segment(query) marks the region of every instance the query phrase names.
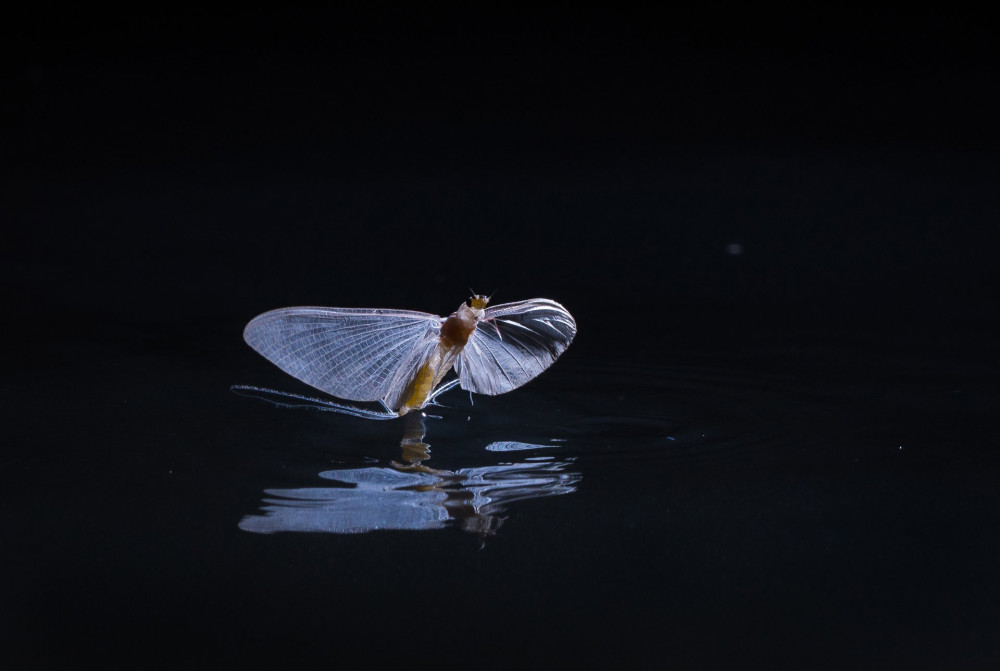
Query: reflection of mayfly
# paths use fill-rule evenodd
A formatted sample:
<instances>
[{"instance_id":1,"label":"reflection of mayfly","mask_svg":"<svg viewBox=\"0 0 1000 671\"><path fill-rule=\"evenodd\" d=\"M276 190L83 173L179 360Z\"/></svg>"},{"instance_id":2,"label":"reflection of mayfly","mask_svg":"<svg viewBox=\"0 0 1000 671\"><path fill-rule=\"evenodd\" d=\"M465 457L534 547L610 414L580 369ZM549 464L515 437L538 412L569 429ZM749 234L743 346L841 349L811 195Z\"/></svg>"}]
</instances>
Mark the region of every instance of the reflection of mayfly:
<instances>
[{"instance_id":1,"label":"reflection of mayfly","mask_svg":"<svg viewBox=\"0 0 1000 671\"><path fill-rule=\"evenodd\" d=\"M247 325L243 336L249 345L288 374L335 397L355 401L380 402L386 410L379 412L240 385L234 389L298 398L335 411L371 418L390 419L422 408L456 384L473 393L499 395L522 386L548 368L570 344L576 332L576 322L565 308L551 299L534 299L486 308L490 298L475 294L447 318L420 312L399 310L304 307L278 309L259 315ZM442 384L443 377L454 367L459 378Z\"/></svg>"}]
</instances>

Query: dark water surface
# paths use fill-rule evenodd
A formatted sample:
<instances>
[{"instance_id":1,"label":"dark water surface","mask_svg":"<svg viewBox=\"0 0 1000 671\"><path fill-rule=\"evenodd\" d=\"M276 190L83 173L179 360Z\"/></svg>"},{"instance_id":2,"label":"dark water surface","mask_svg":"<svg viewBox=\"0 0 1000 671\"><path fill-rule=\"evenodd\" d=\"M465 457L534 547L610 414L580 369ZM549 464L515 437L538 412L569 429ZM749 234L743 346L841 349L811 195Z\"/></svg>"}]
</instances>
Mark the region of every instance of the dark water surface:
<instances>
[{"instance_id":1,"label":"dark water surface","mask_svg":"<svg viewBox=\"0 0 1000 671\"><path fill-rule=\"evenodd\" d=\"M249 352L218 357L219 343L150 353L123 353L89 341L65 345L74 366L48 375L19 375L5 390L5 406L29 419L4 455L4 470L16 476L8 496L9 577L2 587L5 645L22 667L74 666L81 658L131 660L139 666L291 665L326 660L408 661L432 658L475 666L536 665L568 659L655 666L660 659L697 665L740 662L838 666L859 660L976 667L997 658L999 503L995 491L1000 462L995 452L996 369L968 364L959 356L934 362L859 344L753 347L721 356L697 349L675 351L658 364L580 360L573 348L545 375L521 390L490 399L452 390L422 423L370 421L323 412L282 408L229 392L230 384L253 382L304 392Z\"/></svg>"}]
</instances>

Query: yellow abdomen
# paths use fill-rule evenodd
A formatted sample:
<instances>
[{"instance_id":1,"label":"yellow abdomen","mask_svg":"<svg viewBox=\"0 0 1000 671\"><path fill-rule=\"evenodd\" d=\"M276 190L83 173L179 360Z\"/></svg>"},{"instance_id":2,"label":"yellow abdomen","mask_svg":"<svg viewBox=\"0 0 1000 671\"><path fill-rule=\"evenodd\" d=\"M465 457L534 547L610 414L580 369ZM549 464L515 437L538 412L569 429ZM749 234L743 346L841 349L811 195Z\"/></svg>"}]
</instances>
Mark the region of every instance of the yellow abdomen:
<instances>
[{"instance_id":1,"label":"yellow abdomen","mask_svg":"<svg viewBox=\"0 0 1000 671\"><path fill-rule=\"evenodd\" d=\"M422 408L432 389L435 381L436 373L430 361L420 367L411 384L412 390L399 410L398 415L401 416L413 409Z\"/></svg>"},{"instance_id":2,"label":"yellow abdomen","mask_svg":"<svg viewBox=\"0 0 1000 671\"><path fill-rule=\"evenodd\" d=\"M452 367L476 326L476 320L463 320L453 315L442 323L439 343L430 357L417 371L408 387L409 392L404 394L406 400L398 410L398 415L401 416L413 410L422 408L437 385Z\"/></svg>"}]
</instances>

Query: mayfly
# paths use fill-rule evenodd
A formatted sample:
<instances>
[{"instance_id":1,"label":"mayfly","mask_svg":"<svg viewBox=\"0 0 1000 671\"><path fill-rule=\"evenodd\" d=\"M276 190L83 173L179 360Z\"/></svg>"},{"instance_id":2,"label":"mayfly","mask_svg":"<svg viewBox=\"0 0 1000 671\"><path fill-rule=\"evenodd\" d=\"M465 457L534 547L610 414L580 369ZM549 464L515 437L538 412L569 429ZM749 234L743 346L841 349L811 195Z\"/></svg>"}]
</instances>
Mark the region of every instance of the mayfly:
<instances>
[{"instance_id":1,"label":"mayfly","mask_svg":"<svg viewBox=\"0 0 1000 671\"><path fill-rule=\"evenodd\" d=\"M384 420L419 410L456 385L471 392L494 396L520 387L548 368L572 342L576 332L576 321L562 305L549 299L533 299L488 307L488 296L474 295L447 318L406 310L299 307L278 309L258 315L245 328L244 339L254 349L291 376L340 399L363 402L380 402L385 410L380 412L250 387L235 388L303 399L339 412ZM458 378L442 384L443 378L454 367Z\"/></svg>"}]
</instances>

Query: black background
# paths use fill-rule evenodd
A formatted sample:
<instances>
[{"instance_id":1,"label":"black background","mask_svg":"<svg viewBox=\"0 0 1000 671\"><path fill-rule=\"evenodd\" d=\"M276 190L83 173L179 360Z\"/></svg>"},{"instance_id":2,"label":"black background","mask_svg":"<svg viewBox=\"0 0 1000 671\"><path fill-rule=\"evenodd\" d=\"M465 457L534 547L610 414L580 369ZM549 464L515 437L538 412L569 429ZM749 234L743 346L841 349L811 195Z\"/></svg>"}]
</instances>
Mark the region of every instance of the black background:
<instances>
[{"instance_id":1,"label":"black background","mask_svg":"<svg viewBox=\"0 0 1000 671\"><path fill-rule=\"evenodd\" d=\"M241 321L263 309L290 304L378 305L447 313L472 288L508 301L541 294L562 300L590 326L617 324L624 310L630 334L664 324L671 336L765 319L783 328L811 319L827 324L905 319L905 329L979 320L990 311L997 201L995 72L988 32L976 15L849 12L759 14L683 10L652 14L573 9L432 14L411 10L207 14L164 11L121 16L80 11L35 16L7 26L3 140L8 306L17 314L71 314L94 328L113 322L184 335L191 322ZM745 250L739 257L725 253L734 242Z\"/></svg>"},{"instance_id":2,"label":"black background","mask_svg":"<svg viewBox=\"0 0 1000 671\"><path fill-rule=\"evenodd\" d=\"M192 370L238 359L251 383L260 367L239 338L243 324L260 311L290 305L393 307L447 314L473 289L503 302L538 296L560 300L579 320L576 360L671 364L769 348L777 368L815 367L795 352L860 351L871 361L902 352L914 368L988 387L995 382L996 228L1000 207L995 39L985 18L962 12L675 10L657 14L568 7L557 9L481 9L444 14L407 9L211 13L153 10L121 15L78 10L22 15L4 25L0 142L5 332L19 343L5 358L5 388L14 396L45 375L64 375L66 388L56 401L71 404L95 382L72 371L119 371L125 356L178 357ZM40 402L17 416L7 470L91 449L99 437L39 444L38 430L60 406ZM985 421L962 434L965 453L987 454L996 443ZM76 627L73 613L103 612L53 598L56 632ZM126 577L113 582L110 604L126 603L134 569L121 560ZM974 476L970 461L948 476L949 493ZM977 642L991 637L957 615L945 634L979 630ZM109 569L82 571L82 578L116 575L117 559L107 558ZM610 659L618 632L611 628L598 638ZM977 507L928 508L946 520ZM737 615L721 615L720 636L739 628ZM934 483L931 465L912 482ZM933 420L934 436L947 434L945 419ZM821 366L828 374L840 365L832 354ZM153 603L170 603L168 582ZM169 633L177 613L160 614ZM206 546L205 561L226 564ZM586 557L572 571L588 576ZM809 584L799 606L810 609ZM131 632L147 643L167 640ZM82 631L106 631L92 621Z\"/></svg>"}]
</instances>

